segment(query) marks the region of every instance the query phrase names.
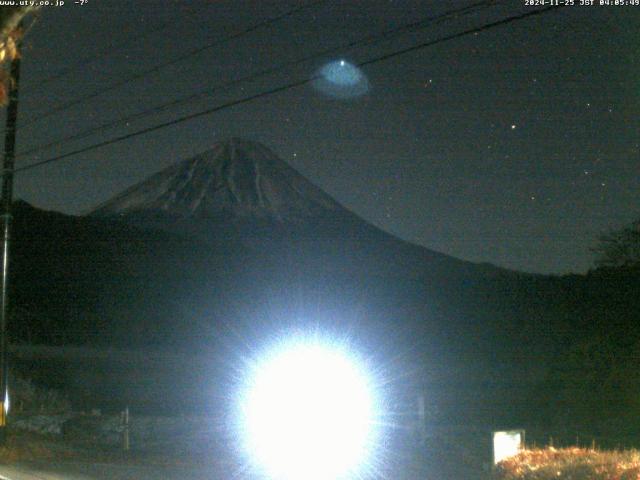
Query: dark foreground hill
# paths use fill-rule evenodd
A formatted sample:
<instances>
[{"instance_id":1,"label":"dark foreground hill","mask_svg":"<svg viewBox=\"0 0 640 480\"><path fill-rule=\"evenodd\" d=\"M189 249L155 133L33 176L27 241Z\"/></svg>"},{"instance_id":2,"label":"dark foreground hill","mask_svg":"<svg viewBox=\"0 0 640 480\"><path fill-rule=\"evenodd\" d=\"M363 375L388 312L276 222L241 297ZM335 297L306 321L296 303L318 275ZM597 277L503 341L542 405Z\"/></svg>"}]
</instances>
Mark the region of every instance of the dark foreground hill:
<instances>
[{"instance_id":1,"label":"dark foreground hill","mask_svg":"<svg viewBox=\"0 0 640 480\"><path fill-rule=\"evenodd\" d=\"M480 422L491 424L553 423L571 429L624 417L627 425L640 425L629 417L640 396L640 378L632 367L636 350L640 354L640 286L638 273L613 271L561 277L530 275L464 262L400 240L372 226L338 204L262 146L234 138L193 159L183 161L116 197L85 218L38 210L25 203L16 203L14 256L12 266L12 342L18 343L136 348L165 348L182 352L212 352L212 362L230 367L268 340L289 330L327 330L350 340L378 363L392 384L427 392L429 410L437 421Z\"/></svg>"}]
</instances>

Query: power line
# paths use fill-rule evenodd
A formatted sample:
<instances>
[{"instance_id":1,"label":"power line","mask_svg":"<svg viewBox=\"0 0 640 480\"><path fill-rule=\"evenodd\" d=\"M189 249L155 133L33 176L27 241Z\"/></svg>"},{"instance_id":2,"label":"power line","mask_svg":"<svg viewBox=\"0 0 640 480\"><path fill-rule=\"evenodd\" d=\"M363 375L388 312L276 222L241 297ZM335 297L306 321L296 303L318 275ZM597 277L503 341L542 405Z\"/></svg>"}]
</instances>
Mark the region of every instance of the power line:
<instances>
[{"instance_id":1,"label":"power line","mask_svg":"<svg viewBox=\"0 0 640 480\"><path fill-rule=\"evenodd\" d=\"M23 88L24 92L28 92L40 85L49 84L66 76L70 73L78 69L86 66L102 58L124 49L146 38L171 27L175 27L175 21L168 21L145 32L129 37L118 44L114 46L110 46L80 60L72 65L62 69L57 72L34 83L37 84L29 88ZM192 11L187 14L189 16L196 14Z\"/></svg>"},{"instance_id":2,"label":"power line","mask_svg":"<svg viewBox=\"0 0 640 480\"><path fill-rule=\"evenodd\" d=\"M190 95L173 100L130 115L89 128L68 136L32 148L19 153L17 157L22 157L74 140L81 139L103 130L144 118L170 108L185 104L197 99L210 95L220 90L255 80L263 76L269 75L310 61L321 57L363 46L371 45L409 31L421 29L452 17L457 17L471 13L481 8L495 5L501 3L494 0L484 0L460 9L449 11L442 14L427 17L415 22L397 27L374 35L369 35L361 39L354 41L288 62L215 86Z\"/></svg>"},{"instance_id":3,"label":"power line","mask_svg":"<svg viewBox=\"0 0 640 480\"><path fill-rule=\"evenodd\" d=\"M165 68L184 61L200 53L251 33L262 28L294 15L299 12L316 6L325 2L328 0L315 0L307 4L295 8L275 17L270 18L257 23L241 31L224 38L216 40L203 46L198 47L178 56L178 57L156 65L148 69L125 78L109 86L95 90L93 92L57 106L43 113L40 113L28 118L22 127L27 127L39 121L61 112L111 91L155 73Z\"/></svg>"},{"instance_id":4,"label":"power line","mask_svg":"<svg viewBox=\"0 0 640 480\"><path fill-rule=\"evenodd\" d=\"M63 154L15 169L16 173L33 169L48 164L60 161L67 158L142 135L204 116L210 115L224 109L247 103L255 100L310 83L320 78L318 75L304 80L299 80L240 99L224 103L218 106L190 114L107 140ZM471 34L478 33L500 26L562 8L561 6L550 6L541 9L512 16L474 28L409 47L356 64L361 67L381 62L408 53Z\"/></svg>"}]
</instances>

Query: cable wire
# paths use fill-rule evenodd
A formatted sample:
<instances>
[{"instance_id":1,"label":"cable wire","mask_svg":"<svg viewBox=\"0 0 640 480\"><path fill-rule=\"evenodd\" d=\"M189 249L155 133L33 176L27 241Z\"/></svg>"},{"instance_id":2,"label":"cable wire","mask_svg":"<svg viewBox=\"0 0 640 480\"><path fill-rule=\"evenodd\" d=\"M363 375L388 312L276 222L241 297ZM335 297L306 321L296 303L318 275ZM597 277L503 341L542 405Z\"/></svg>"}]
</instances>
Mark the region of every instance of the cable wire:
<instances>
[{"instance_id":1,"label":"cable wire","mask_svg":"<svg viewBox=\"0 0 640 480\"><path fill-rule=\"evenodd\" d=\"M310 83L321 77L316 75L310 78L296 81L277 87L240 99L224 103L218 106L190 114L136 131L81 148L15 169L16 173L30 170L48 164L60 161L70 157L139 136L215 113L221 110L250 102L257 99L273 95L303 85ZM385 61L389 59L461 37L471 34L478 33L500 26L562 8L562 6L550 6L541 9L512 16L474 28L422 43L371 59L357 64L361 67Z\"/></svg>"},{"instance_id":2,"label":"cable wire","mask_svg":"<svg viewBox=\"0 0 640 480\"><path fill-rule=\"evenodd\" d=\"M276 73L289 68L326 56L360 47L372 45L404 33L421 29L452 17L458 17L472 13L480 8L496 5L507 1L497 2L493 0L484 0L463 8L424 18L418 21L387 30L379 34L372 35L335 47L329 48L311 55L305 56L231 81L225 82L214 87L205 89L197 93L188 95L111 121L100 124L62 138L29 149L18 153L17 157L23 157L68 142L88 137L95 133L150 116L161 112L169 108L185 104L239 84L253 81L261 77Z\"/></svg>"},{"instance_id":3,"label":"cable wire","mask_svg":"<svg viewBox=\"0 0 640 480\"><path fill-rule=\"evenodd\" d=\"M56 72L45 78L34 82L34 86L21 89L24 94L34 89L39 85L48 84L66 76L70 73L78 69L86 66L102 58L129 47L130 45L171 27L175 27L175 21L168 21L151 29L134 36L129 37L115 46L110 46L91 55L83 58L77 62ZM190 16L195 14L195 12L190 12L186 15Z\"/></svg>"},{"instance_id":4,"label":"cable wire","mask_svg":"<svg viewBox=\"0 0 640 480\"><path fill-rule=\"evenodd\" d=\"M120 81L105 87L95 90L90 93L59 105L43 113L36 114L26 120L22 127L24 128L32 125L37 122L75 106L131 83L153 74L165 68L182 62L205 51L246 35L296 14L303 10L311 8L326 2L328 0L315 0L307 4L295 8L275 17L270 18L257 23L251 26L246 29L226 37L196 48L185 53L176 58L164 62L125 78Z\"/></svg>"}]
</instances>

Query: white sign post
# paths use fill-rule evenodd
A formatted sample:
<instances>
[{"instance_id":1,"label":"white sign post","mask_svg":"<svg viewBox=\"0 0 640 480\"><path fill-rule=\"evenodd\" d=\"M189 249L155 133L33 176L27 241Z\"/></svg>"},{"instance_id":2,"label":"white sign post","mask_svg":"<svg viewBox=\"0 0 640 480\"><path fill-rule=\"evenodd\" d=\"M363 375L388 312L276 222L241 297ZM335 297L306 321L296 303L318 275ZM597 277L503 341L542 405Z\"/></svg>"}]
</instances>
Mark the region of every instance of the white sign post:
<instances>
[{"instance_id":1,"label":"white sign post","mask_svg":"<svg viewBox=\"0 0 640 480\"><path fill-rule=\"evenodd\" d=\"M499 431L493 432L492 438L493 452L493 466L505 459L516 455L524 449L525 437L525 430L510 430L508 431Z\"/></svg>"}]
</instances>

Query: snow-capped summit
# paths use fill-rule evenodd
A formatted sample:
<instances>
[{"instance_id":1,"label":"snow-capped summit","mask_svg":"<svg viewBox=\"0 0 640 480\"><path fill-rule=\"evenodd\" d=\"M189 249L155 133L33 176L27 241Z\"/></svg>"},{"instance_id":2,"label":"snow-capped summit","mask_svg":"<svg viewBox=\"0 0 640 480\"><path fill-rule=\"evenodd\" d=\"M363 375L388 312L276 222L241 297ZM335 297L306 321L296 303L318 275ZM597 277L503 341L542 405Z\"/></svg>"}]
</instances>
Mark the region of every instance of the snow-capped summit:
<instances>
[{"instance_id":1,"label":"snow-capped summit","mask_svg":"<svg viewBox=\"0 0 640 480\"><path fill-rule=\"evenodd\" d=\"M181 161L157 173L97 207L91 214L98 216L127 216L163 214L183 218L213 218L221 215L247 219L265 219L279 221L294 221L312 217L329 216L345 209L328 195L305 178L265 146L255 142L236 138L215 143L213 148L192 158Z\"/></svg>"}]
</instances>

